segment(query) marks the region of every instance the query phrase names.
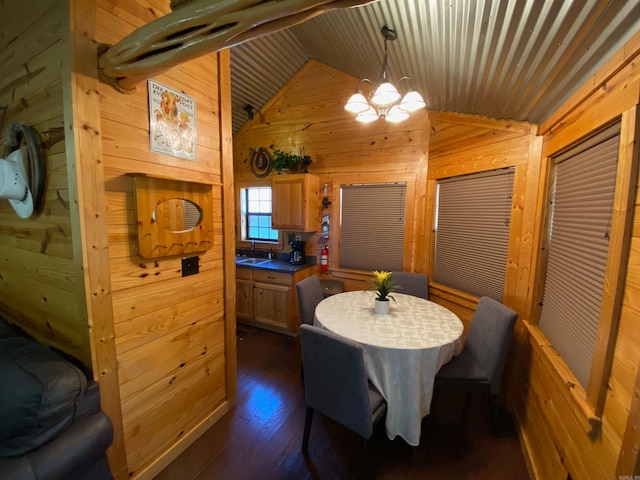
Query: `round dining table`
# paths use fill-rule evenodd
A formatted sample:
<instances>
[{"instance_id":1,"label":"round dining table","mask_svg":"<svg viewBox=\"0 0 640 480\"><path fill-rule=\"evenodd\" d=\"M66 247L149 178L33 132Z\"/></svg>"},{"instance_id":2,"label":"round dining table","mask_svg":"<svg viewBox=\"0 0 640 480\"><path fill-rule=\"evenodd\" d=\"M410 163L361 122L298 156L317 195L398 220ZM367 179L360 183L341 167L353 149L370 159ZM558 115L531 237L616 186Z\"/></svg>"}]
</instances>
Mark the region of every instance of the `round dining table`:
<instances>
[{"instance_id":1,"label":"round dining table","mask_svg":"<svg viewBox=\"0 0 640 480\"><path fill-rule=\"evenodd\" d=\"M352 291L330 296L321 301L316 308L314 324L363 345L365 367L369 379L387 401L387 413L385 423L388 438L393 439L399 435L409 444L415 446L419 445L422 420L430 411L435 376L441 367L461 351L462 345L463 324L455 314L441 305L418 297L393 292L389 313L385 315L376 314L374 310L375 291Z\"/></svg>"}]
</instances>

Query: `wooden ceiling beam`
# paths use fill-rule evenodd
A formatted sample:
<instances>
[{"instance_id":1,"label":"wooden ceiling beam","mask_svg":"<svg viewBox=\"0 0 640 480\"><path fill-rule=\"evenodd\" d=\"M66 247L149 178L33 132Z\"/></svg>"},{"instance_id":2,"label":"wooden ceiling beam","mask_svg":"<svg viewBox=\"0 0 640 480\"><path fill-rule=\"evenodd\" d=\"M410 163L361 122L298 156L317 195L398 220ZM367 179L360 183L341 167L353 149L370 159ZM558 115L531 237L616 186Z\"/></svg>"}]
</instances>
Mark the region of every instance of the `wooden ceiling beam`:
<instances>
[{"instance_id":1,"label":"wooden ceiling beam","mask_svg":"<svg viewBox=\"0 0 640 480\"><path fill-rule=\"evenodd\" d=\"M173 2L174 11L137 29L113 46L104 45L99 51L98 61L100 80L125 93L134 89L137 84L154 75L167 70L179 64L205 54L215 52L296 25L327 11L367 4L376 0L231 0L225 1L197 0L192 2Z\"/></svg>"}]
</instances>

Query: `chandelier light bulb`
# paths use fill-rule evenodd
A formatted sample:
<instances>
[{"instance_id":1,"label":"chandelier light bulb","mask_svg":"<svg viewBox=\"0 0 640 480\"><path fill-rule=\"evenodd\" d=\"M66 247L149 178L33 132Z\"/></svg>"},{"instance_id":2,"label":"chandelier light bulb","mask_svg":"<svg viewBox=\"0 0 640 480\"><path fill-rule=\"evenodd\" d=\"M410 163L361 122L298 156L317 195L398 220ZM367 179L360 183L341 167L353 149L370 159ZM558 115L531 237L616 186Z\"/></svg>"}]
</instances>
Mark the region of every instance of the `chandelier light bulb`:
<instances>
[{"instance_id":1,"label":"chandelier light bulb","mask_svg":"<svg viewBox=\"0 0 640 480\"><path fill-rule=\"evenodd\" d=\"M398 123L407 120L410 116L408 112L401 109L399 105L394 105L389 111L385 118L386 121L392 123Z\"/></svg>"},{"instance_id":2,"label":"chandelier light bulb","mask_svg":"<svg viewBox=\"0 0 640 480\"><path fill-rule=\"evenodd\" d=\"M426 105L422 97L416 90L411 90L406 93L401 102L399 106L400 109L410 113L416 111L425 107Z\"/></svg>"},{"instance_id":3,"label":"chandelier light bulb","mask_svg":"<svg viewBox=\"0 0 640 480\"><path fill-rule=\"evenodd\" d=\"M345 104L344 109L351 113L358 114L364 112L370 108L370 106L363 94L358 89L349 99L347 103Z\"/></svg>"},{"instance_id":4,"label":"chandelier light bulb","mask_svg":"<svg viewBox=\"0 0 640 480\"><path fill-rule=\"evenodd\" d=\"M372 103L377 106L386 106L391 105L398 101L401 97L396 88L389 82L384 82L377 88L371 100Z\"/></svg>"},{"instance_id":5,"label":"chandelier light bulb","mask_svg":"<svg viewBox=\"0 0 640 480\"><path fill-rule=\"evenodd\" d=\"M356 121L360 122L361 123L369 123L374 121L378 119L378 113L374 108L370 106L368 110L364 112L360 113L356 116Z\"/></svg>"}]
</instances>

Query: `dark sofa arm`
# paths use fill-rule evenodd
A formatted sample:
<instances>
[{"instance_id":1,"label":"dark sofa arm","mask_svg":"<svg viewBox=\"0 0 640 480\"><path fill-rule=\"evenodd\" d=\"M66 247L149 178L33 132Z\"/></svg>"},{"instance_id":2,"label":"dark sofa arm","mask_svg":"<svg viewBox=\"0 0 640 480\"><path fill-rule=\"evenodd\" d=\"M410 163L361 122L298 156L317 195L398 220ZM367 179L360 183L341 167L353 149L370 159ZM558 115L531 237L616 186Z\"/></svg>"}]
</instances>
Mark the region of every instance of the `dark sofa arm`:
<instances>
[{"instance_id":1,"label":"dark sofa arm","mask_svg":"<svg viewBox=\"0 0 640 480\"><path fill-rule=\"evenodd\" d=\"M26 480L33 479L44 480L75 479L107 480L112 478L105 454L106 449L111 445L113 438L113 427L108 417L102 411L86 417L76 419L71 426L55 439L28 454L15 458L0 459L0 477L4 480Z\"/></svg>"}]
</instances>

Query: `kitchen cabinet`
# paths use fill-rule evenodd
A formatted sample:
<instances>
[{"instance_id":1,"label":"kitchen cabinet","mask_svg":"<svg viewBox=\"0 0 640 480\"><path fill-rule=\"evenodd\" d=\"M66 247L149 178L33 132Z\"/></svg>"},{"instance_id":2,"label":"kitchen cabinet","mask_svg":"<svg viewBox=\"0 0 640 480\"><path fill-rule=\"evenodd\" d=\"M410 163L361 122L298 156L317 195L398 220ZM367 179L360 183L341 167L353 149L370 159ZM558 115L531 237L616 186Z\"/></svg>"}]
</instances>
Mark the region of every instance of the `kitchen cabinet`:
<instances>
[{"instance_id":1,"label":"kitchen cabinet","mask_svg":"<svg viewBox=\"0 0 640 480\"><path fill-rule=\"evenodd\" d=\"M265 324L289 330L293 330L291 323L290 311L292 284L292 275L284 273L269 271L254 270L253 293L254 320L259 323Z\"/></svg>"},{"instance_id":2,"label":"kitchen cabinet","mask_svg":"<svg viewBox=\"0 0 640 480\"><path fill-rule=\"evenodd\" d=\"M238 322L260 327L291 335L297 335L300 321L298 306L297 292L295 288L296 283L319 271L316 267L303 268L294 272L285 272L274 269L263 269L238 266L236 276L236 318Z\"/></svg>"},{"instance_id":3,"label":"kitchen cabinet","mask_svg":"<svg viewBox=\"0 0 640 480\"><path fill-rule=\"evenodd\" d=\"M237 268L236 279L236 317L238 321L244 321L252 320L253 316L253 270L250 268Z\"/></svg>"},{"instance_id":4,"label":"kitchen cabinet","mask_svg":"<svg viewBox=\"0 0 640 480\"><path fill-rule=\"evenodd\" d=\"M272 229L310 232L319 230L319 180L317 176L309 174L287 174L274 176L272 180Z\"/></svg>"}]
</instances>

